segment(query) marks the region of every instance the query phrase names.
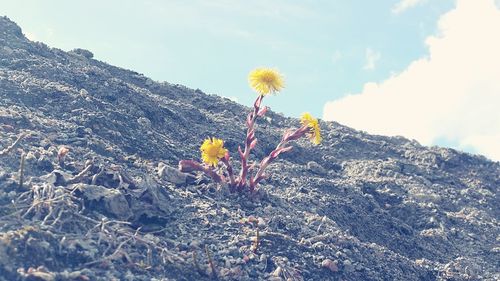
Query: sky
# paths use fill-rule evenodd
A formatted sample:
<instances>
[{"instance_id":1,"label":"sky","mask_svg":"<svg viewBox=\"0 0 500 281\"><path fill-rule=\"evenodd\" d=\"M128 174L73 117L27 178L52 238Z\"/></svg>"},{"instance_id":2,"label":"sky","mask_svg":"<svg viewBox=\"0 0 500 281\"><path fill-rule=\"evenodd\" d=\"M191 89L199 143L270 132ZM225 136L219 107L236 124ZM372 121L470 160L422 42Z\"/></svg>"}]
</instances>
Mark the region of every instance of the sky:
<instances>
[{"instance_id":1,"label":"sky","mask_svg":"<svg viewBox=\"0 0 500 281\"><path fill-rule=\"evenodd\" d=\"M278 95L266 98L265 103L273 110L295 118L304 112L375 134L400 135L416 140L425 145L441 145L484 155L493 160L500 160L500 68L500 0L346 0L146 0L142 1L122 0L73 0L0 0L0 15L5 15L19 24L28 38L68 51L75 48L92 50L96 59L141 73L155 80L178 84L229 98L250 107L256 96L247 83L248 72L258 67L270 67L279 70L285 77L286 88Z\"/></svg>"}]
</instances>

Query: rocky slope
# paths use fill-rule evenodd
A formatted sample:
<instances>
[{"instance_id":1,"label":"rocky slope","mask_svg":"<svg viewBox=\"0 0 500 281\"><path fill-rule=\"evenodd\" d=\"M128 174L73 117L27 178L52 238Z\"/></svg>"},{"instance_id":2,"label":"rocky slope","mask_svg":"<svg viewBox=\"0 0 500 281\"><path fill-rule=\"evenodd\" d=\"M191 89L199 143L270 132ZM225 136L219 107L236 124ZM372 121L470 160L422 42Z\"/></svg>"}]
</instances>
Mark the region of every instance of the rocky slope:
<instances>
[{"instance_id":1,"label":"rocky slope","mask_svg":"<svg viewBox=\"0 0 500 281\"><path fill-rule=\"evenodd\" d=\"M233 194L203 178L177 173L175 167L180 159L199 159L199 144L208 136L221 136L234 156L245 135L244 121L249 108L222 98L168 83L158 83L138 73L112 66L93 59L91 52L80 49L66 52L26 39L16 24L4 16L0 21L0 149L0 159L0 280L267 280L500 280L499 205L500 165L483 157L438 147L425 147L408 139L370 135L332 122L321 122L324 139L322 145L316 147L301 141L270 168L273 173L264 183L257 198ZM272 150L287 127L297 127L299 121L271 112L258 125L257 135L259 142L252 159L260 159ZM58 151L64 145L70 152L62 159L58 159ZM12 149L7 148L23 133L25 137Z\"/></svg>"}]
</instances>

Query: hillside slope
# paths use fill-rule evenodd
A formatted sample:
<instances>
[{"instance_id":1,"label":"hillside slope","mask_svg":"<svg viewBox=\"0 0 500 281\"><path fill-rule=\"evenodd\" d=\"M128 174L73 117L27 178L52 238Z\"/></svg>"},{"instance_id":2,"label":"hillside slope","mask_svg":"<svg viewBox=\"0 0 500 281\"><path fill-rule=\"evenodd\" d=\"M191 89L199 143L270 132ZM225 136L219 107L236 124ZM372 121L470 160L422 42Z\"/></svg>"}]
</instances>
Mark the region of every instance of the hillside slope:
<instances>
[{"instance_id":1,"label":"hillside slope","mask_svg":"<svg viewBox=\"0 0 500 281\"><path fill-rule=\"evenodd\" d=\"M0 21L0 150L10 146L20 134L27 134L16 147L0 157L0 280L206 280L217 278L226 280L500 280L499 209L500 164L482 157L444 148L423 146L406 139L371 135L331 122L321 122L324 141L319 147L301 141L270 168L273 173L264 183L258 197L251 200L248 196L231 194L205 179L177 174L174 169L180 159L199 159L199 145L208 135L223 138L234 157L245 136L245 117L248 108L225 99L181 86L156 82L138 73L112 66L94 59L89 51L78 49L66 52L26 39L17 25L4 16ZM252 159L260 159L274 148L286 128L299 126L297 120L271 112L258 125L259 144ZM21 153L25 154L24 185L19 186ZM70 149L64 161L58 161L57 154L61 145ZM256 251L251 250L259 228L259 245ZM254 224L246 222L252 217L259 222Z\"/></svg>"}]
</instances>

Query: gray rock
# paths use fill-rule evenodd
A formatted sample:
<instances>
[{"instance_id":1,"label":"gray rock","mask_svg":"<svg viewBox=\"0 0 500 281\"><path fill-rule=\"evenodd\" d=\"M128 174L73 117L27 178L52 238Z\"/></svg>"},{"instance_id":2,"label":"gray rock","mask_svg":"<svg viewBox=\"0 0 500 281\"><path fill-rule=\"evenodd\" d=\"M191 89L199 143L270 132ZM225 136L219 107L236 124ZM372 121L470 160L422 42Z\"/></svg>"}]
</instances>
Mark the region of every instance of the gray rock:
<instances>
[{"instance_id":1,"label":"gray rock","mask_svg":"<svg viewBox=\"0 0 500 281\"><path fill-rule=\"evenodd\" d=\"M338 262L337 260L333 260L333 261L330 259L325 259L321 262L321 266L328 269L333 272L338 272L339 270L338 266Z\"/></svg>"},{"instance_id":2,"label":"gray rock","mask_svg":"<svg viewBox=\"0 0 500 281\"><path fill-rule=\"evenodd\" d=\"M89 94L87 90L83 88L81 89L80 89L79 93L82 97L87 98L85 97L89 97Z\"/></svg>"},{"instance_id":3,"label":"gray rock","mask_svg":"<svg viewBox=\"0 0 500 281\"><path fill-rule=\"evenodd\" d=\"M54 165L52 162L47 156L43 155L37 160L37 164L40 169L44 171L51 171L54 169Z\"/></svg>"},{"instance_id":4,"label":"gray rock","mask_svg":"<svg viewBox=\"0 0 500 281\"><path fill-rule=\"evenodd\" d=\"M88 59L92 59L94 55L91 51L85 49L79 48L77 48L69 52L74 53L80 55Z\"/></svg>"},{"instance_id":5,"label":"gray rock","mask_svg":"<svg viewBox=\"0 0 500 281\"><path fill-rule=\"evenodd\" d=\"M355 269L351 261L349 260L344 260L343 263L344 270L347 272L351 272Z\"/></svg>"},{"instance_id":6,"label":"gray rock","mask_svg":"<svg viewBox=\"0 0 500 281\"><path fill-rule=\"evenodd\" d=\"M121 219L125 219L129 218L132 214L128 203L125 197L119 190L113 189L109 189L102 186L85 184L78 184L73 188L80 190L82 193L84 198L87 200L96 202L97 204L104 203L102 206L104 210L116 217Z\"/></svg>"},{"instance_id":7,"label":"gray rock","mask_svg":"<svg viewBox=\"0 0 500 281\"><path fill-rule=\"evenodd\" d=\"M151 121L147 118L143 117L139 117L137 120L138 123L142 126L147 127L145 128L150 128L151 126Z\"/></svg>"},{"instance_id":8,"label":"gray rock","mask_svg":"<svg viewBox=\"0 0 500 281\"><path fill-rule=\"evenodd\" d=\"M161 161L158 165L158 173L159 177L168 181L175 184L182 184L186 183L187 178L187 174L181 172L177 169L165 164Z\"/></svg>"},{"instance_id":9,"label":"gray rock","mask_svg":"<svg viewBox=\"0 0 500 281\"><path fill-rule=\"evenodd\" d=\"M319 175L323 175L323 176L327 174L327 170L317 163L318 162L313 161L309 161L307 164L307 166L308 170L315 174Z\"/></svg>"}]
</instances>

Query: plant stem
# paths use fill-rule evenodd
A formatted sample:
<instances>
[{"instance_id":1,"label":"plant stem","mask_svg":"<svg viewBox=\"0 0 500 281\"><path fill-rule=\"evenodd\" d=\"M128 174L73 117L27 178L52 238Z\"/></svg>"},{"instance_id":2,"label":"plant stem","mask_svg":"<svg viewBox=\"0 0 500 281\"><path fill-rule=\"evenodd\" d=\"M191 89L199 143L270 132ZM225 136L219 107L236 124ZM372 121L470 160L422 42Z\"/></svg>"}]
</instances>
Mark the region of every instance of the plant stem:
<instances>
[{"instance_id":1,"label":"plant stem","mask_svg":"<svg viewBox=\"0 0 500 281\"><path fill-rule=\"evenodd\" d=\"M216 270L215 265L214 263L207 244L206 246L205 244L205 250L209 263L210 268L211 268L212 275L214 278L214 279L218 280L218 276Z\"/></svg>"},{"instance_id":2,"label":"plant stem","mask_svg":"<svg viewBox=\"0 0 500 281\"><path fill-rule=\"evenodd\" d=\"M24 175L25 157L25 153L23 152L21 156L21 160L19 174L19 189L22 189L23 185Z\"/></svg>"},{"instance_id":3,"label":"plant stem","mask_svg":"<svg viewBox=\"0 0 500 281\"><path fill-rule=\"evenodd\" d=\"M254 128L255 122L259 115L258 115L261 103L263 99L264 95L260 95L256 100L255 99L253 112L250 113L247 118L247 134L245 142L245 147L242 153L240 148L241 165L242 163L241 168L238 186L238 191L242 191L246 184L246 179L248 172L249 168L247 164L251 149L252 149L251 145L255 138L254 133Z\"/></svg>"},{"instance_id":4,"label":"plant stem","mask_svg":"<svg viewBox=\"0 0 500 281\"><path fill-rule=\"evenodd\" d=\"M234 176L234 172L232 167L230 163L229 164L229 160L224 157L221 160L226 167L230 180L230 184L231 192L235 191L233 190L236 185L236 181Z\"/></svg>"},{"instance_id":5,"label":"plant stem","mask_svg":"<svg viewBox=\"0 0 500 281\"><path fill-rule=\"evenodd\" d=\"M278 157L280 153L289 151L292 147L287 145L290 141L298 139L306 135L306 133L310 130L308 126L303 126L291 132L285 132L282 139L273 151L271 151L269 155L262 160L260 164L257 172L254 177L250 181L250 186L249 188L252 193L255 188L261 180L265 178L264 176L264 172L268 165Z\"/></svg>"}]
</instances>

